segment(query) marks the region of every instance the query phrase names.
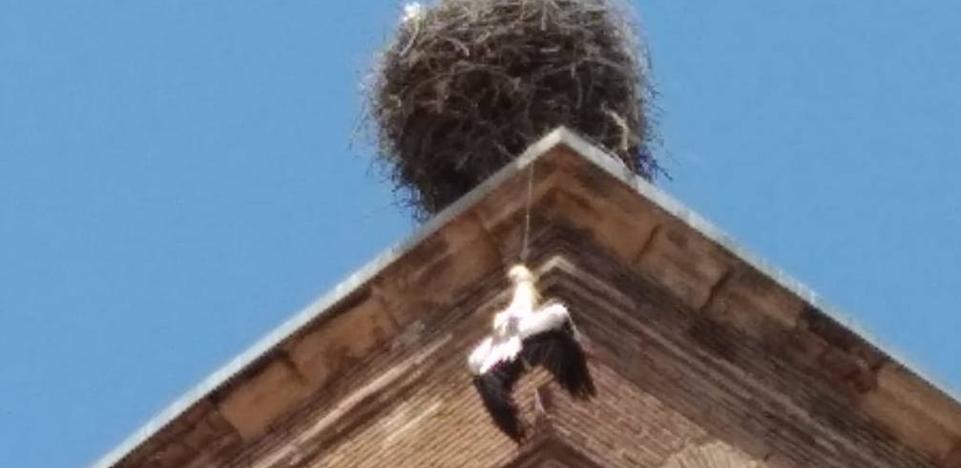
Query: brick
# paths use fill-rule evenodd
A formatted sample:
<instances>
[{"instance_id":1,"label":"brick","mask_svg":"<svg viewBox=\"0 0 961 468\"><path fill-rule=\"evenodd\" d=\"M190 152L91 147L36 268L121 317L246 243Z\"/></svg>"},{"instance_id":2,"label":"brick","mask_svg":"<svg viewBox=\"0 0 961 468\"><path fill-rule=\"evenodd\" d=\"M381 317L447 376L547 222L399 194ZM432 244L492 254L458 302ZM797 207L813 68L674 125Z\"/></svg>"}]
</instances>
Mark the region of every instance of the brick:
<instances>
[{"instance_id":1,"label":"brick","mask_svg":"<svg viewBox=\"0 0 961 468\"><path fill-rule=\"evenodd\" d=\"M246 441L262 435L273 422L286 415L308 396L310 390L286 359L276 358L261 370L245 380L237 382L228 391L218 406L220 412Z\"/></svg>"}]
</instances>

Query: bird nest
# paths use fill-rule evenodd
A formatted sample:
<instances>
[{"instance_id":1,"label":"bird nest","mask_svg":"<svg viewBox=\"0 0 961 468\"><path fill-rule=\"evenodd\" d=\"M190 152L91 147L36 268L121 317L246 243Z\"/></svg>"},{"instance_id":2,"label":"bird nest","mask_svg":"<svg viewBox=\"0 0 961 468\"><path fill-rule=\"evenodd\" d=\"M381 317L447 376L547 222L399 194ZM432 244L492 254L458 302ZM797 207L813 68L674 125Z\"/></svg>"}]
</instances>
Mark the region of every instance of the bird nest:
<instances>
[{"instance_id":1,"label":"bird nest","mask_svg":"<svg viewBox=\"0 0 961 468\"><path fill-rule=\"evenodd\" d=\"M533 142L558 125L569 126L619 157L634 172L650 180L659 169L649 149L651 132L648 114L650 91L638 39L623 10L607 0L441 0L435 7L410 7L390 45L383 52L367 88L369 119L376 124L378 156L396 186L421 220L447 206L516 157Z\"/></svg>"}]
</instances>

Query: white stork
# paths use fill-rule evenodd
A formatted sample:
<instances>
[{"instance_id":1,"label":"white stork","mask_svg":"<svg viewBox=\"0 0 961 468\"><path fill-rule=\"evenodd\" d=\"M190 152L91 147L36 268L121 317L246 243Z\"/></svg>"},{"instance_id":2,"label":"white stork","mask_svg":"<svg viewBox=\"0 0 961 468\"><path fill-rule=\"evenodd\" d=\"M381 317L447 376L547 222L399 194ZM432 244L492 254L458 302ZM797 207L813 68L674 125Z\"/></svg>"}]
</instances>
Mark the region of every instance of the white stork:
<instances>
[{"instance_id":1,"label":"white stork","mask_svg":"<svg viewBox=\"0 0 961 468\"><path fill-rule=\"evenodd\" d=\"M595 395L596 391L586 363L586 356L579 343L579 335L572 322L566 306L553 300L540 306L533 273L522 264L510 269L508 276L515 287L513 297L509 305L494 316L492 333L481 341L468 358L468 366L474 377L473 382L488 412L496 425L513 440L520 442L524 436L518 416L518 410L511 394L514 383L531 367L542 366L549 371L557 382L575 398L586 400Z\"/></svg>"}]
</instances>

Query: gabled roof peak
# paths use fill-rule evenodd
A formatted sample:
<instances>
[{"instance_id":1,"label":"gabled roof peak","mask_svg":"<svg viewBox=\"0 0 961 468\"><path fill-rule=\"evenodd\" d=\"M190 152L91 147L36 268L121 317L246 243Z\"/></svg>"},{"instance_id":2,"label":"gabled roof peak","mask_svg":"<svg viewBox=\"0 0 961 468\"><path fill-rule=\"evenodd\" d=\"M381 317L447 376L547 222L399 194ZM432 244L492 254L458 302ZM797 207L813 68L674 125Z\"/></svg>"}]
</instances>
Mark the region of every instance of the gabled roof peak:
<instances>
[{"instance_id":1,"label":"gabled roof peak","mask_svg":"<svg viewBox=\"0 0 961 468\"><path fill-rule=\"evenodd\" d=\"M828 460L877 460L888 456L889 466L958 466L961 463L961 404L884 351L845 315L826 305L813 292L739 246L713 225L649 183L635 176L616 159L566 129L555 129L507 166L429 222L409 240L387 251L320 299L291 318L185 395L93 466L96 468L157 463L161 466L189 466L252 456L262 466L319 456L319 440L341 421L385 417L382 413L396 406L384 396L417 394L418 385L449 378L429 391L457 392L463 355L479 332L472 326L503 297L504 273L519 256L529 177L533 166L531 260L546 288L554 288L583 308L585 329L606 360L608 385L633 385L639 399L654 396L709 432L751 406L737 395L756 395L756 405L771 404L770 412L728 430L730 439L724 442L754 456L766 450L786 457L821 453ZM710 396L710 385L718 385L720 401L733 407L716 409L716 414L696 414L697 391ZM796 423L798 430L818 432L809 440L773 428ZM452 399L450 411L475 414L472 401ZM671 395L663 386L682 381L690 395ZM650 365L645 374L635 374L637 365ZM774 432L763 437L757 432L770 425ZM444 369L430 372L427 361ZM797 452L783 455L791 443Z\"/></svg>"}]
</instances>

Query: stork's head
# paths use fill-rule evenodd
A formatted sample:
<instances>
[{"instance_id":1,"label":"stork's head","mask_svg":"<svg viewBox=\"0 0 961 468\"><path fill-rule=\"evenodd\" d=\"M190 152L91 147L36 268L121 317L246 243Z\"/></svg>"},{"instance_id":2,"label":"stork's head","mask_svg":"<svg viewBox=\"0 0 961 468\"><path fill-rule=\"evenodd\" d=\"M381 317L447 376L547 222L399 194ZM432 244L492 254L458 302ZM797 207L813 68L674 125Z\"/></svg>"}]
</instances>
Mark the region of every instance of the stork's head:
<instances>
[{"instance_id":1,"label":"stork's head","mask_svg":"<svg viewBox=\"0 0 961 468\"><path fill-rule=\"evenodd\" d=\"M521 264L517 264L510 269L508 273L508 278L515 284L526 282L534 282L534 275L525 265Z\"/></svg>"}]
</instances>

